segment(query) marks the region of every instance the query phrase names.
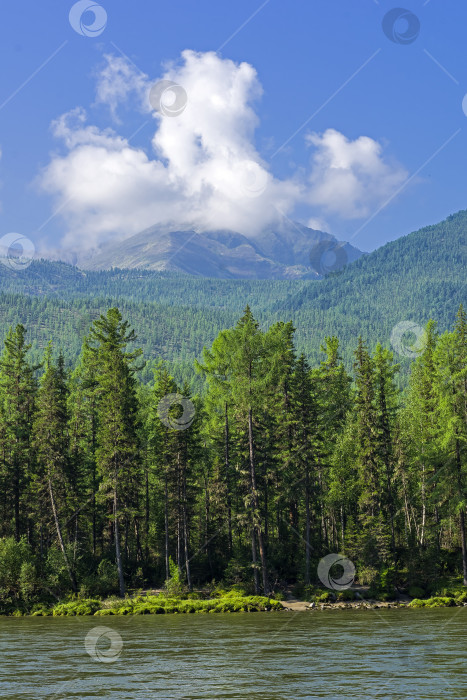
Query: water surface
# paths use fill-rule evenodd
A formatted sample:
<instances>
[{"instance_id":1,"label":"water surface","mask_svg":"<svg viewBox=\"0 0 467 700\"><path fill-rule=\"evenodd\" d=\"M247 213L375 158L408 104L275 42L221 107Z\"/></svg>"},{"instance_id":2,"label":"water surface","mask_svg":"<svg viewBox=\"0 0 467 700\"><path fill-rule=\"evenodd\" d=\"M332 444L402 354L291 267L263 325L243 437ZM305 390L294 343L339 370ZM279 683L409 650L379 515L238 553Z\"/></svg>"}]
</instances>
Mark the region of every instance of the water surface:
<instances>
[{"instance_id":1,"label":"water surface","mask_svg":"<svg viewBox=\"0 0 467 700\"><path fill-rule=\"evenodd\" d=\"M117 700L185 699L194 700L249 699L253 700L372 699L448 700L467 698L467 608L436 610L341 611L150 616L58 618L0 618L0 698L11 700L85 700L108 697ZM94 644L96 626L109 628L111 632ZM106 662L96 660L100 655Z\"/></svg>"}]
</instances>

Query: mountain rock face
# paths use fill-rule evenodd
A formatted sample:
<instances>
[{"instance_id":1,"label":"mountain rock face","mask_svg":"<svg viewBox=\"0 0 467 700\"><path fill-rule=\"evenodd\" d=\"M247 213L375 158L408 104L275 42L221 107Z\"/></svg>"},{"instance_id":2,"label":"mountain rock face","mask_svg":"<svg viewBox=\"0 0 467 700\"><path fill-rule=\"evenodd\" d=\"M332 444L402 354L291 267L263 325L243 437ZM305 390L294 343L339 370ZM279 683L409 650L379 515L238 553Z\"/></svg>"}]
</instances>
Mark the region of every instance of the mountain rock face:
<instances>
[{"instance_id":1,"label":"mountain rock face","mask_svg":"<svg viewBox=\"0 0 467 700\"><path fill-rule=\"evenodd\" d=\"M347 243L340 242L330 234L308 228L301 224L283 220L278 225L250 238L229 230L198 232L193 229L177 230L155 226L122 241L106 244L91 255L82 255L76 262L81 269L98 270L115 268L177 271L196 276L227 279L313 279L340 268L364 255L361 251Z\"/></svg>"}]
</instances>

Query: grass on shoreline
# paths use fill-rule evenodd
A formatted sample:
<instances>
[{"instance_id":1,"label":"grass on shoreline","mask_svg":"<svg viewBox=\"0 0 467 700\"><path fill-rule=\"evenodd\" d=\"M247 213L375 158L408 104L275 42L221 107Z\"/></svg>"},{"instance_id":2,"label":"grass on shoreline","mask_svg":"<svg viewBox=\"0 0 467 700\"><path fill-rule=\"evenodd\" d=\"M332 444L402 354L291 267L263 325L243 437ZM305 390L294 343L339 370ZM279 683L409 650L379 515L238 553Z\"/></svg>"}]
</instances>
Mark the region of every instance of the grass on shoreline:
<instances>
[{"instance_id":1,"label":"grass on shoreline","mask_svg":"<svg viewBox=\"0 0 467 700\"><path fill-rule=\"evenodd\" d=\"M121 615L163 614L222 613L249 612L280 610L285 609L279 601L263 596L246 596L233 592L218 598L204 600L188 598L173 597L163 594L147 596L137 596L133 598L114 598L105 600L93 599L80 599L59 603L52 607L38 604L29 612L29 616L82 616L91 615L98 616ZM13 616L21 616L25 614L18 610L12 613Z\"/></svg>"}]
</instances>

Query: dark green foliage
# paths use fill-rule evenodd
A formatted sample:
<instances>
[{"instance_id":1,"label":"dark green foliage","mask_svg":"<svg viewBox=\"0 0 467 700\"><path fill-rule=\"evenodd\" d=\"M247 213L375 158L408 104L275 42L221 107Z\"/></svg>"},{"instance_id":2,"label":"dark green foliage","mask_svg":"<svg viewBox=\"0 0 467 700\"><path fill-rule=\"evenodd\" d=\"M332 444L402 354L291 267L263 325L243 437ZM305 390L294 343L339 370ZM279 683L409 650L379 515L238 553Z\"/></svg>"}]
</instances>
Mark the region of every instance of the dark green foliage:
<instances>
[{"instance_id":1,"label":"dark green foliage","mask_svg":"<svg viewBox=\"0 0 467 700\"><path fill-rule=\"evenodd\" d=\"M321 280L211 280L173 273L138 270L82 271L69 265L35 260L27 269L16 272L3 266L0 272L0 334L4 335L10 326L20 322L28 329L34 360L39 361L51 336L64 353L67 363L74 363L80 352L82 340L91 323L111 305L118 305L124 317L130 318L139 335L146 360L162 358L170 363L170 371L179 385L186 378L194 382L193 391L200 390L202 380L193 373L193 360L200 355L203 346L212 342L221 329L232 327L248 301L263 328L283 318L291 319L297 329L296 344L299 353L303 352L312 367L321 360L320 347L325 334L339 336L345 367L351 369L356 337L361 334L373 349L377 341L388 348L392 328L400 321L411 320L423 326L431 318L437 318L441 332L450 327L453 309L465 300L465 263L467 212L462 210L445 221L394 241L349 265L346 269ZM401 362L401 383L406 379L411 363L408 358L398 358ZM152 374L149 364L142 375L145 382L151 382Z\"/></svg>"},{"instance_id":2,"label":"dark green foliage","mask_svg":"<svg viewBox=\"0 0 467 700\"><path fill-rule=\"evenodd\" d=\"M53 615L211 613L275 609L268 596L295 584L311 601L352 600L355 592L316 588L318 563L325 554L338 552L352 560L358 581L369 588L368 596L393 601L399 589L410 590L419 602L426 590L433 602L414 603L412 607L462 604L467 568L465 517L467 496L467 317L461 304L452 331L439 334L433 321L427 325L425 345L413 363L408 387L402 395L395 384L399 369L390 351L378 343L374 350L360 337L355 352L353 381L345 368L336 336L326 336L321 363L312 369L304 355L297 355L293 323L279 321L263 331L248 305L236 325L220 333L195 368L207 380L204 396L192 395L187 382L178 382L163 361L156 363L152 387L137 381L143 364L135 333L117 307L93 321L76 368L68 373L61 352L56 360L49 344L41 369L30 364L23 326L8 332L0 365L0 477L2 481L0 532L0 596L3 613L48 615L55 602L73 594L72 601L53 607ZM159 587L165 584L166 595L125 597L125 591ZM91 599L120 593L115 606ZM211 586L212 597L206 601L205 586Z\"/></svg>"}]
</instances>

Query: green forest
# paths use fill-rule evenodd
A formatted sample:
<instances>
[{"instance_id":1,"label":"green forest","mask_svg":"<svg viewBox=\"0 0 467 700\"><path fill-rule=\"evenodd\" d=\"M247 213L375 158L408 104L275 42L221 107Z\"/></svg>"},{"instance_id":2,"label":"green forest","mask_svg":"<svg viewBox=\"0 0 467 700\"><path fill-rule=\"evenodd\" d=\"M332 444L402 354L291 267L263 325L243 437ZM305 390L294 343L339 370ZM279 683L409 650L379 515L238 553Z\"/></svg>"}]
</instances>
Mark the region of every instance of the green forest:
<instances>
[{"instance_id":1,"label":"green forest","mask_svg":"<svg viewBox=\"0 0 467 700\"><path fill-rule=\"evenodd\" d=\"M312 366L295 345L293 322L278 320L263 330L248 306L229 328L221 331L196 359L194 370L206 382L203 394L192 396L188 382L174 380L164 359L146 361L131 320L114 306L94 319L85 331L78 362L68 368L63 353L50 342L40 363L32 359L27 329L20 323L8 329L0 362L0 612L26 610L39 600L60 600L70 595L101 596L160 586L171 581L190 590L217 582L267 596L291 584L310 588L317 584L317 562L328 553L340 552L354 563L358 582L371 585L381 598L399 587L428 591L435 582L460 576L467 586L466 512L467 484L467 313L453 306L450 329L440 332L434 319L427 322L424 346L411 364L407 387L401 392L396 381L400 368L389 349L359 337L353 349L351 371L343 363L337 336L323 335L320 361ZM140 378L150 370L151 382Z\"/></svg>"},{"instance_id":2,"label":"green forest","mask_svg":"<svg viewBox=\"0 0 467 700\"><path fill-rule=\"evenodd\" d=\"M188 381L193 392L205 392L203 376L194 372L193 364L205 344L211 344L222 329L233 326L248 302L263 330L285 318L291 320L296 328L295 346L314 367L321 361L320 347L326 335L336 335L340 341L340 353L347 371L351 373L354 360L353 353L360 333L372 348L379 342L389 349L391 331L397 323L408 320L424 327L431 317L437 320L440 333L451 327L453 310L466 301L467 212L461 211L442 222L393 241L323 279L311 280L235 280L209 279L176 273L118 269L89 272L63 263L37 260L24 269L12 270L0 263L0 337L4 336L10 326L21 322L27 329L32 361L40 363L50 337L54 339L56 350L62 351L67 369L74 366L81 351L82 340L92 322L112 306L117 306L138 331L138 343L148 361L140 376L144 384L152 381L151 362L163 358L178 383ZM406 386L411 364L409 359L399 355L401 369L395 380L400 388Z\"/></svg>"}]
</instances>

